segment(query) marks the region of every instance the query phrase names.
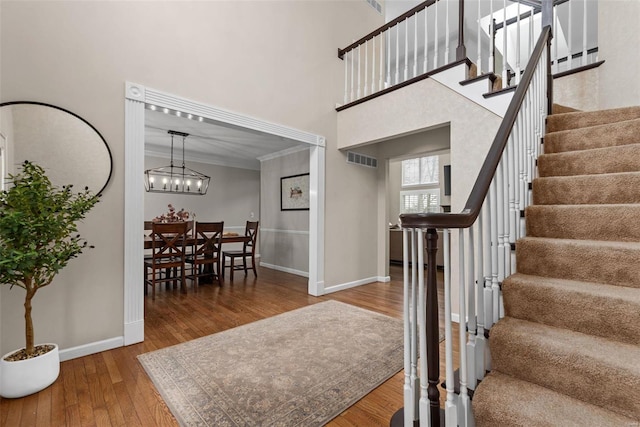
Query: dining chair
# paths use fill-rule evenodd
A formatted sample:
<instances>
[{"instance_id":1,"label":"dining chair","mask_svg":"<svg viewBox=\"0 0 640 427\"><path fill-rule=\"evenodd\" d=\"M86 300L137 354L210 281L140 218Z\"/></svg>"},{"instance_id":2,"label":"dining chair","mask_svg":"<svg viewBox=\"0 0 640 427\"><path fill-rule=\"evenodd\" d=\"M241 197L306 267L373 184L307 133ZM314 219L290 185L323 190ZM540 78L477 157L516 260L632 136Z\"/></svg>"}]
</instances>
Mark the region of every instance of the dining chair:
<instances>
[{"instance_id":1,"label":"dining chair","mask_svg":"<svg viewBox=\"0 0 640 427\"><path fill-rule=\"evenodd\" d=\"M192 265L191 273L187 278L193 280L194 286L194 290L198 288L200 277L211 276L213 280L217 280L220 285L221 283L220 275L222 238L224 223L223 221L220 222L196 222L195 227L195 240L191 254L186 256L185 262Z\"/></svg>"},{"instance_id":2,"label":"dining chair","mask_svg":"<svg viewBox=\"0 0 640 427\"><path fill-rule=\"evenodd\" d=\"M244 270L245 275L246 277L248 271L247 262L247 258L250 257L251 261L251 268L254 272L254 276L257 277L257 272L255 264L255 255L257 236L258 235L259 221L252 222L247 220L245 230L245 236L247 239L243 244L243 250L237 250L223 251L222 268L222 273L224 278L224 271L226 267L226 259L230 258L230 278L233 282L234 272L236 270ZM242 258L242 265L235 265L235 258Z\"/></svg>"},{"instance_id":3,"label":"dining chair","mask_svg":"<svg viewBox=\"0 0 640 427\"><path fill-rule=\"evenodd\" d=\"M185 255L187 224L183 222L178 223L152 223L152 254L150 259L145 259L145 287L152 286L152 298L155 299L156 287L156 283L169 282L173 282L174 286L179 282L183 292L186 292L185 281ZM177 277L178 268L180 273L180 278ZM165 273L164 277L160 274L164 271ZM168 273L174 271L173 275Z\"/></svg>"}]
</instances>

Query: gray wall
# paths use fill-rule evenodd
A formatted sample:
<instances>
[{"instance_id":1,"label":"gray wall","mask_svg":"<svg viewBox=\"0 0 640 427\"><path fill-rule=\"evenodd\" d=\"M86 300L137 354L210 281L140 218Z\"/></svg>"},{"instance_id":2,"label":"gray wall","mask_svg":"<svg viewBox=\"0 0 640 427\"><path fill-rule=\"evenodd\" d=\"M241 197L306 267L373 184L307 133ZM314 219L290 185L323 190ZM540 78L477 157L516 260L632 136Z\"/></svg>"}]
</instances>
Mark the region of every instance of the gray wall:
<instances>
[{"instance_id":1,"label":"gray wall","mask_svg":"<svg viewBox=\"0 0 640 427\"><path fill-rule=\"evenodd\" d=\"M327 175L339 179L346 167L333 153L337 144L335 102L342 98L344 65L335 52L382 23L383 19L366 2L284 1L151 2L3 1L0 26L2 55L0 78L2 101L31 100L57 105L79 114L98 129L109 143L114 159L114 174L100 204L91 212L82 226L88 240L97 247L68 265L51 286L40 291L34 301L35 340L57 342L63 350L123 336L124 238L124 82L129 81L196 101L325 136L327 143ZM3 287L1 313L2 351L6 352L23 344L22 290ZM353 280L358 273L345 258L328 256L326 260L327 281ZM333 218L344 219L341 194L334 194L326 202L326 228L331 230ZM325 247L345 246L340 236L328 236ZM347 245L351 251L374 242L355 240ZM355 214L367 212L367 205L354 203ZM362 268L375 271L375 259ZM327 188L337 184L333 179L327 179Z\"/></svg>"},{"instance_id":2,"label":"gray wall","mask_svg":"<svg viewBox=\"0 0 640 427\"><path fill-rule=\"evenodd\" d=\"M261 162L261 217L260 244L261 264L274 268L299 274L308 273L309 265L309 211L281 211L280 198L280 188L281 178L294 175L309 173L309 149Z\"/></svg>"}]
</instances>

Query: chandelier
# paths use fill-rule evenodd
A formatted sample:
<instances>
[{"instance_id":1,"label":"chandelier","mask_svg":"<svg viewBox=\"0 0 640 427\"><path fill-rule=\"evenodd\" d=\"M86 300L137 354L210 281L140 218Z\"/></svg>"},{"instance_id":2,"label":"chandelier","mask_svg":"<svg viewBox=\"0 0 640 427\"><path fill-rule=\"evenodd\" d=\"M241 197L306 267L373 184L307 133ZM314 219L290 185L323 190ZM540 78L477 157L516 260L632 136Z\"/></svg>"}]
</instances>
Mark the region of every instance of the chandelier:
<instances>
[{"instance_id":1,"label":"chandelier","mask_svg":"<svg viewBox=\"0 0 640 427\"><path fill-rule=\"evenodd\" d=\"M189 134L172 130L167 131L171 136L171 162L169 166L164 166L156 168L152 168L145 171L145 188L147 192L172 193L200 195L206 194L210 181L210 177L191 169L187 168L184 161L185 155L185 141ZM173 154L174 152L174 136L182 137L182 166L174 166Z\"/></svg>"}]
</instances>

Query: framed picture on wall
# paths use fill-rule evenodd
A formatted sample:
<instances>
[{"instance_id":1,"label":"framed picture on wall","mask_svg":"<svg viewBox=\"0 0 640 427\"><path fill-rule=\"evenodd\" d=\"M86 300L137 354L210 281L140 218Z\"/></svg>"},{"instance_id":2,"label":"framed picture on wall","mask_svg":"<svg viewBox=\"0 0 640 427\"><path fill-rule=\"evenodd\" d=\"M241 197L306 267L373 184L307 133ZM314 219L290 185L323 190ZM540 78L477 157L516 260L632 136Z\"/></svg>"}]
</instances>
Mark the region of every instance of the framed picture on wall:
<instances>
[{"instance_id":1,"label":"framed picture on wall","mask_svg":"<svg viewBox=\"0 0 640 427\"><path fill-rule=\"evenodd\" d=\"M309 173L304 174L294 175L281 178L281 211L304 210L309 210L310 205L309 198Z\"/></svg>"}]
</instances>

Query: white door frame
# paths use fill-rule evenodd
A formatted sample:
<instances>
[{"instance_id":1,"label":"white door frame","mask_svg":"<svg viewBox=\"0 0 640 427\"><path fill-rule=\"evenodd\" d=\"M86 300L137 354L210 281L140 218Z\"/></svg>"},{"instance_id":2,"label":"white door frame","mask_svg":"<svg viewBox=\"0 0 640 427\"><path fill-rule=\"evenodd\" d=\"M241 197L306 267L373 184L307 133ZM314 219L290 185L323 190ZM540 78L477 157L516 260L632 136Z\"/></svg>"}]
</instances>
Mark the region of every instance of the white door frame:
<instances>
[{"instance_id":1,"label":"white door frame","mask_svg":"<svg viewBox=\"0 0 640 427\"><path fill-rule=\"evenodd\" d=\"M325 195L325 141L324 137L196 102L126 81L125 94L125 159L124 276L124 344L128 345L143 341L144 337L144 309L143 264L143 240L139 237L144 234L144 183L143 179L144 161L144 144L145 104L151 104L157 107L194 115L222 123L280 136L307 144L310 148L310 189L309 274L308 293L316 296L324 294L324 217Z\"/></svg>"}]
</instances>

